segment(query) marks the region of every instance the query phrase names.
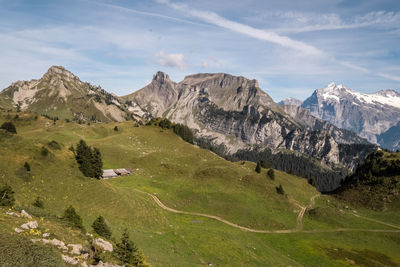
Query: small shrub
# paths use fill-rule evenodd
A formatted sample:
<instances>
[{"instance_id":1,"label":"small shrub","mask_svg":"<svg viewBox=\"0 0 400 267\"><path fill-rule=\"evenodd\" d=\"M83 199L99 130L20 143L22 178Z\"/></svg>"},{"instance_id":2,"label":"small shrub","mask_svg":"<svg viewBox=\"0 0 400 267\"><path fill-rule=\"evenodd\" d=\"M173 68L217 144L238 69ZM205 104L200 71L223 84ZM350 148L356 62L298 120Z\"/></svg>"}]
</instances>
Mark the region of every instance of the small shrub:
<instances>
[{"instance_id":1,"label":"small shrub","mask_svg":"<svg viewBox=\"0 0 400 267\"><path fill-rule=\"evenodd\" d=\"M13 206L14 202L15 202L14 193L15 193L9 185L5 185L0 188L0 206Z\"/></svg>"},{"instance_id":2,"label":"small shrub","mask_svg":"<svg viewBox=\"0 0 400 267\"><path fill-rule=\"evenodd\" d=\"M257 173L261 173L261 165L259 161L256 166L255 170Z\"/></svg>"},{"instance_id":3,"label":"small shrub","mask_svg":"<svg viewBox=\"0 0 400 267\"><path fill-rule=\"evenodd\" d=\"M111 231L109 227L102 216L100 216L93 222L92 226L93 230L99 235L108 239L111 237Z\"/></svg>"},{"instance_id":4,"label":"small shrub","mask_svg":"<svg viewBox=\"0 0 400 267\"><path fill-rule=\"evenodd\" d=\"M33 206L40 208L43 208L44 206L44 204L40 197L38 196L33 203Z\"/></svg>"},{"instance_id":5,"label":"small shrub","mask_svg":"<svg viewBox=\"0 0 400 267\"><path fill-rule=\"evenodd\" d=\"M164 129L170 129L172 126L171 120L170 122L168 119L162 119L159 123L159 127L160 127Z\"/></svg>"},{"instance_id":6,"label":"small shrub","mask_svg":"<svg viewBox=\"0 0 400 267\"><path fill-rule=\"evenodd\" d=\"M281 184L277 187L276 188L276 192L279 194L284 195L284 193L285 195L284 190Z\"/></svg>"},{"instance_id":7,"label":"small shrub","mask_svg":"<svg viewBox=\"0 0 400 267\"><path fill-rule=\"evenodd\" d=\"M31 170L30 166L28 162L25 162L24 167L27 172L30 172Z\"/></svg>"},{"instance_id":8,"label":"small shrub","mask_svg":"<svg viewBox=\"0 0 400 267\"><path fill-rule=\"evenodd\" d=\"M63 219L67 221L70 225L76 228L83 229L84 229L82 219L79 214L78 215L74 207L70 206L64 211Z\"/></svg>"},{"instance_id":9,"label":"small shrub","mask_svg":"<svg viewBox=\"0 0 400 267\"><path fill-rule=\"evenodd\" d=\"M4 122L0 127L0 129L3 129L11 133L15 134L17 133L15 125L11 122Z\"/></svg>"},{"instance_id":10,"label":"small shrub","mask_svg":"<svg viewBox=\"0 0 400 267\"><path fill-rule=\"evenodd\" d=\"M57 141L53 140L49 142L48 145L51 149L57 150L61 150L61 146Z\"/></svg>"},{"instance_id":11,"label":"small shrub","mask_svg":"<svg viewBox=\"0 0 400 267\"><path fill-rule=\"evenodd\" d=\"M275 178L275 173L273 169L272 168L268 170L267 175L271 180L274 180Z\"/></svg>"},{"instance_id":12,"label":"small shrub","mask_svg":"<svg viewBox=\"0 0 400 267\"><path fill-rule=\"evenodd\" d=\"M46 147L43 146L41 149L41 154L43 157L47 157L48 156L50 152L49 151Z\"/></svg>"},{"instance_id":13,"label":"small shrub","mask_svg":"<svg viewBox=\"0 0 400 267\"><path fill-rule=\"evenodd\" d=\"M114 131L119 131L118 126L115 126L114 129Z\"/></svg>"}]
</instances>

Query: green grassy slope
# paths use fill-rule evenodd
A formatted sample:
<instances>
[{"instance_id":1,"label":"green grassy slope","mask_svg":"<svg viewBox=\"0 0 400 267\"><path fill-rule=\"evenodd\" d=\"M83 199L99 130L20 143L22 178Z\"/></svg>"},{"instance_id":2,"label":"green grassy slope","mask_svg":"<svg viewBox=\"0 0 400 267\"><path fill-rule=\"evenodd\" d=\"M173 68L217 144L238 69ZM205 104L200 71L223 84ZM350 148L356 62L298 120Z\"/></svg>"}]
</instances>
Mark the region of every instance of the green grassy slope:
<instances>
[{"instance_id":1,"label":"green grassy slope","mask_svg":"<svg viewBox=\"0 0 400 267\"><path fill-rule=\"evenodd\" d=\"M102 215L111 225L113 236L119 238L123 228L128 227L132 238L143 251L150 263L156 266L191 266L211 263L215 266L241 266L245 265L272 266L317 266L326 265L339 266L349 264L348 260L364 265L384 263L399 264L400 233L367 233L355 231L343 232L301 232L282 234L249 233L213 219L200 216L177 214L161 209L146 192L156 195L167 206L177 210L215 215L239 225L262 230L286 230L296 228L296 221L300 208L296 203L307 207L311 197L318 193L306 180L278 171L274 181L267 178L265 169L259 175L254 171L255 163L228 162L212 153L184 142L171 131L152 126L133 127L133 122L84 125L58 122L54 125L40 116L36 121L31 114L21 114L16 123L18 134L13 137L0 132L0 184L9 183L16 192L16 206L41 215L51 221L55 216L60 215L67 206L72 204L82 216L86 228L90 230L90 225L97 216ZM390 230L395 229L376 222L364 220L351 214L353 208L345 209L343 203L329 196L324 196L316 200L316 208L325 209L326 216L318 216L308 210L304 219L304 230L333 230L338 228L377 229ZM84 177L79 171L69 146L78 142L82 137L88 144L99 148L102 153L105 168L133 168L134 175L101 181ZM42 196L46 208L41 212L31 204L37 196ZM61 150L53 150L46 145L52 139L63 145ZM67 228L64 235L60 233L60 238L69 243L75 241ZM31 176L27 175L21 169L26 160L30 163L32 171ZM386 221L385 214L371 212L366 215ZM51 151L51 156L43 157L39 151L43 145ZM280 183L283 187L287 196L277 194L275 188ZM340 211L346 212L344 218L336 216ZM6 114L1 114L0 124L4 122ZM115 124L120 128L118 132L113 131ZM335 221L326 219L335 215ZM343 252L344 258L337 251Z\"/></svg>"}]
</instances>

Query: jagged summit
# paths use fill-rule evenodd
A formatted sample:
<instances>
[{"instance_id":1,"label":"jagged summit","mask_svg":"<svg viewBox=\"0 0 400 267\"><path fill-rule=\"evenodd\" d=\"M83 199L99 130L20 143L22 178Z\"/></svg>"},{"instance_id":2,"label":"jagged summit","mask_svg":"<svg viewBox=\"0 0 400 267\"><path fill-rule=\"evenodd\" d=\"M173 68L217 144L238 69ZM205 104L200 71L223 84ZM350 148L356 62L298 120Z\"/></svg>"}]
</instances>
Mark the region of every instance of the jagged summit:
<instances>
[{"instance_id":1,"label":"jagged summit","mask_svg":"<svg viewBox=\"0 0 400 267\"><path fill-rule=\"evenodd\" d=\"M167 81L171 81L169 75L161 71L158 71L157 73L153 75L153 81L158 81L162 82Z\"/></svg>"},{"instance_id":2,"label":"jagged summit","mask_svg":"<svg viewBox=\"0 0 400 267\"><path fill-rule=\"evenodd\" d=\"M77 76L73 74L73 73L66 69L62 66L51 66L43 76L44 78L54 76L54 75L59 76L65 76L71 78L77 78Z\"/></svg>"}]
</instances>

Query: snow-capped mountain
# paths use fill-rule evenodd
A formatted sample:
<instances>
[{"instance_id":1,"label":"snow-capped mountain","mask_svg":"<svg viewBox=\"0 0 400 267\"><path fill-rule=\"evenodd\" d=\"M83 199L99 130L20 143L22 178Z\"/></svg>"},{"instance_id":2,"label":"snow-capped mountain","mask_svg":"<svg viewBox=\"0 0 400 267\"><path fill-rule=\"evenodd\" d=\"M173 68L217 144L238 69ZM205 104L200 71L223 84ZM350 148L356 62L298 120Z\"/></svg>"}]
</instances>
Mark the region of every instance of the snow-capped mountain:
<instances>
[{"instance_id":1,"label":"snow-capped mountain","mask_svg":"<svg viewBox=\"0 0 400 267\"><path fill-rule=\"evenodd\" d=\"M278 103L279 106L289 105L292 106L299 106L304 102L300 100L295 98L289 97L284 99L279 102Z\"/></svg>"},{"instance_id":2,"label":"snow-capped mountain","mask_svg":"<svg viewBox=\"0 0 400 267\"><path fill-rule=\"evenodd\" d=\"M400 122L400 93L393 90L384 90L371 94L361 93L350 89L342 85L338 85L331 83L325 88L317 90L308 98L303 102L302 107L310 110L313 115L317 117L330 122L338 127L347 129L356 133L374 143L378 143L382 146L391 149L398 149L398 142L389 142L383 139L384 133L396 125ZM395 145L388 145L389 143Z\"/></svg>"}]
</instances>

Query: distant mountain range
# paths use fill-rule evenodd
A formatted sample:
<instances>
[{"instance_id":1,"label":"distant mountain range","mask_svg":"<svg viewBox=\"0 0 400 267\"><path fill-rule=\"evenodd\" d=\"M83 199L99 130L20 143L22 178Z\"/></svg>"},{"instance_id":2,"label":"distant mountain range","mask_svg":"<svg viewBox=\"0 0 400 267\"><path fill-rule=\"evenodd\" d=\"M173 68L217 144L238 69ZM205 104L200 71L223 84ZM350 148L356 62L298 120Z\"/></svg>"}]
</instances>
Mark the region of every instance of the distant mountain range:
<instances>
[{"instance_id":1,"label":"distant mountain range","mask_svg":"<svg viewBox=\"0 0 400 267\"><path fill-rule=\"evenodd\" d=\"M310 110L312 115L326 121L328 121L338 127L352 131L365 138L372 143L376 143L385 148L393 150L400 149L400 93L393 90L382 90L373 94L360 93L352 90L342 85L338 85L331 83L326 88L315 90L313 94L303 102L293 99L289 99L279 102L284 105L295 105Z\"/></svg>"},{"instance_id":2,"label":"distant mountain range","mask_svg":"<svg viewBox=\"0 0 400 267\"><path fill-rule=\"evenodd\" d=\"M81 81L78 77L61 67L54 66L40 79L27 82L17 82L0 92L0 105L4 108L16 108L63 119L90 121L120 121L130 119L136 120L157 117L164 117L176 123L181 123L190 127L194 132L197 144L206 147L227 158L257 161L263 160L272 167L291 172L312 179L320 191L329 191L338 187L347 172L355 169L360 161L376 147L354 133L340 128L313 116L314 111L294 106L281 107L266 93L259 87L257 81L222 73L188 75L180 82L171 81L168 75L162 72L155 73L150 84L127 96L117 97L100 88Z\"/></svg>"}]
</instances>

